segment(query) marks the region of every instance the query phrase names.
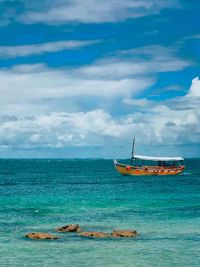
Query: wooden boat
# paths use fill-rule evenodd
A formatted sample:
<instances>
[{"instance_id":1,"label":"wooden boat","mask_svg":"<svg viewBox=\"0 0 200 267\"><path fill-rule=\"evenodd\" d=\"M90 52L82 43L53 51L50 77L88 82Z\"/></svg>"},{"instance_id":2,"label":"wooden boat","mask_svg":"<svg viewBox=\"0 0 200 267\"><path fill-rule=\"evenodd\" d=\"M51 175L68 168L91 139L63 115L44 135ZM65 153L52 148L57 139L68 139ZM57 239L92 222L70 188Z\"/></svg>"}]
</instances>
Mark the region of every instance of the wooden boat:
<instances>
[{"instance_id":1,"label":"wooden boat","mask_svg":"<svg viewBox=\"0 0 200 267\"><path fill-rule=\"evenodd\" d=\"M123 164L118 162L117 160L113 160L114 164L115 167L120 174L125 175L138 175L136 176L143 175L176 175L181 173L184 171L185 167L183 164L184 159L181 157L152 157L148 156L136 155L134 153L134 149L135 139L133 139L132 153L130 165Z\"/></svg>"}]
</instances>

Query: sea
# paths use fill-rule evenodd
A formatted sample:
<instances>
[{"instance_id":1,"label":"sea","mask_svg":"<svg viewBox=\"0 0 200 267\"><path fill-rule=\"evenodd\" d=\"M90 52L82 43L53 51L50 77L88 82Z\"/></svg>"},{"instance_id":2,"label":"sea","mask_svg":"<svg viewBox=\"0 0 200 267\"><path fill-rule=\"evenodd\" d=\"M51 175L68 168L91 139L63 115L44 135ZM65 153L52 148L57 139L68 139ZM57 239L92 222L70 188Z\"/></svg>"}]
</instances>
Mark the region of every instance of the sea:
<instances>
[{"instance_id":1,"label":"sea","mask_svg":"<svg viewBox=\"0 0 200 267\"><path fill-rule=\"evenodd\" d=\"M200 266L200 159L185 159L186 170L183 174L176 176L122 176L115 170L112 160L91 159L0 159L0 267L115 267L179 267ZM76 233L58 233L53 229L68 224L79 224L86 231L101 231L109 233L118 229L138 230L138 238L115 238L94 239L81 237ZM61 238L57 240L31 240L24 237L29 232L44 232L54 234Z\"/></svg>"}]
</instances>

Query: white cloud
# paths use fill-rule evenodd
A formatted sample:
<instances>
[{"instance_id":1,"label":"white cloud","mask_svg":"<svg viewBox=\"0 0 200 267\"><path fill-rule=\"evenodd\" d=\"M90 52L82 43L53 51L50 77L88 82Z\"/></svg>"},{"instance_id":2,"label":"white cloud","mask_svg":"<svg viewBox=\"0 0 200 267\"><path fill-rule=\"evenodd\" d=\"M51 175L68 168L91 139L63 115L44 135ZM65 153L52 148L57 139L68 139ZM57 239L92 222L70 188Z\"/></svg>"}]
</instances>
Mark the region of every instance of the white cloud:
<instances>
[{"instance_id":1,"label":"white cloud","mask_svg":"<svg viewBox=\"0 0 200 267\"><path fill-rule=\"evenodd\" d=\"M158 0L160 1L152 0L126 0L122 1L118 0L108 0L110 1L102 0L101 1L95 0L70 0L65 2L56 1L52 2L46 9L42 11L32 12L28 12L21 16L21 20L26 23L34 23L41 22L49 24L54 23L72 22L91 23L95 23L112 22L121 21L125 20L129 18L135 18L159 13L162 9L171 8L176 8L180 5L178 0Z\"/></svg>"},{"instance_id":2,"label":"white cloud","mask_svg":"<svg viewBox=\"0 0 200 267\"><path fill-rule=\"evenodd\" d=\"M144 100L131 100L124 103L140 107L133 113L115 118L107 111L100 109L95 109L88 112L78 112L74 113L60 112L54 112L32 116L3 116L0 120L0 135L1 145L6 146L26 148L44 147L52 147L59 148L69 146L112 146L112 142L118 141L120 144L124 144L129 139L135 135L138 143L156 145L184 144L185 143L199 144L200 140L200 110L199 105L200 97L194 101L194 97L190 97L190 89L186 96L177 98L178 105L183 105L182 109L176 109L173 104L173 100L160 102ZM194 107L189 110L185 108L185 102Z\"/></svg>"},{"instance_id":3,"label":"white cloud","mask_svg":"<svg viewBox=\"0 0 200 267\"><path fill-rule=\"evenodd\" d=\"M142 134L139 135L139 139L142 138L145 142L155 144L176 144L193 143L200 144L200 97L196 91L196 85L197 79L194 79L188 93L184 96L169 100L156 102L157 101L150 101L146 99L125 99L123 103L134 106L136 109L138 114L144 114L141 117L141 123L143 126ZM148 134L146 135L145 129L148 129Z\"/></svg>"},{"instance_id":4,"label":"white cloud","mask_svg":"<svg viewBox=\"0 0 200 267\"><path fill-rule=\"evenodd\" d=\"M122 57L128 58L132 58L136 63L140 62L142 67L144 63L143 70L149 73L160 72L175 71L180 70L190 65L192 63L188 60L179 58L176 54L177 54L177 47L171 46L172 47L168 47L157 45L152 45L150 46L146 46L134 49L125 50L121 50L120 53Z\"/></svg>"},{"instance_id":5,"label":"white cloud","mask_svg":"<svg viewBox=\"0 0 200 267\"><path fill-rule=\"evenodd\" d=\"M12 46L4 46L0 45L0 58L11 58L28 56L32 55L36 55L44 53L48 53L57 52L62 50L73 49L77 49L82 47L91 45L96 43L100 41L81 41L71 40L69 41L60 41L52 42L37 44L24 45Z\"/></svg>"},{"instance_id":6,"label":"white cloud","mask_svg":"<svg viewBox=\"0 0 200 267\"><path fill-rule=\"evenodd\" d=\"M173 50L155 46L140 49L142 58L138 59L138 51L122 51L117 58L107 58L99 60L89 65L80 67L63 69L51 69L43 65L21 65L8 69L0 69L0 111L2 115L0 119L0 142L3 146L14 147L54 147L77 146L89 146L98 145L105 146L117 140L121 145L134 135L138 138L138 143L151 144L181 144L186 142L199 143L200 137L199 80L194 80L186 96L162 102L149 101L145 99L135 99L137 95L156 82L156 73L179 70L191 64L178 58ZM101 97L108 102L116 98L124 99L123 104L133 107L132 112L117 118L112 116L110 110L101 108L97 104ZM67 104L72 96L77 102L85 96L94 98L94 105L88 104L87 110L69 112ZM64 108L60 108L61 101L66 104ZM161 49L159 55L152 51ZM56 108L51 103L56 100Z\"/></svg>"},{"instance_id":7,"label":"white cloud","mask_svg":"<svg viewBox=\"0 0 200 267\"><path fill-rule=\"evenodd\" d=\"M112 117L109 114L102 110L95 110L90 112L68 113L52 113L44 115L39 115L37 118L21 117L16 120L11 117L0 121L1 126L0 133L1 146L2 145L25 147L61 147L69 145L78 146L85 146L97 144L98 138L100 140L105 137L119 137L124 131L123 126L114 121Z\"/></svg>"},{"instance_id":8,"label":"white cloud","mask_svg":"<svg viewBox=\"0 0 200 267\"><path fill-rule=\"evenodd\" d=\"M14 109L17 104L22 105L27 103L27 102L32 104L36 101L40 101L43 99L61 99L65 97L75 97L88 96L112 98L119 96L124 96L129 97L137 93L152 84L152 80L148 78L146 79L134 77L121 77L118 79L112 79L109 74L103 79L100 77L87 77L86 75L80 74L78 69L74 70L67 69L63 70L55 70L39 65L31 67L30 65L26 66L22 66L7 70L0 70L0 94L1 96L0 101L1 105L0 110L3 112L7 112L12 104ZM9 108L5 107L9 105Z\"/></svg>"},{"instance_id":9,"label":"white cloud","mask_svg":"<svg viewBox=\"0 0 200 267\"><path fill-rule=\"evenodd\" d=\"M24 110L27 114L27 108L30 113L39 108L41 101L46 100L62 100L63 98L88 96L90 97L105 98L109 99L117 97L130 98L136 96L156 82L156 74L160 72L180 70L188 66L190 62L185 61L175 56L170 49L163 48L158 46L142 48L141 51L145 51L148 58L143 57L139 60L137 57L138 53L133 50L125 51L121 52L116 58L112 57L99 60L91 64L80 67L56 69L52 69L40 64L30 65L18 65L8 69L0 69L0 112L12 114L17 112L20 114ZM153 53L155 49L160 50L159 56ZM50 106L46 109L52 111ZM129 58L125 57L129 52Z\"/></svg>"},{"instance_id":10,"label":"white cloud","mask_svg":"<svg viewBox=\"0 0 200 267\"><path fill-rule=\"evenodd\" d=\"M192 80L192 84L190 88L189 94L188 96L200 97L200 82L199 77L197 77Z\"/></svg>"}]
</instances>

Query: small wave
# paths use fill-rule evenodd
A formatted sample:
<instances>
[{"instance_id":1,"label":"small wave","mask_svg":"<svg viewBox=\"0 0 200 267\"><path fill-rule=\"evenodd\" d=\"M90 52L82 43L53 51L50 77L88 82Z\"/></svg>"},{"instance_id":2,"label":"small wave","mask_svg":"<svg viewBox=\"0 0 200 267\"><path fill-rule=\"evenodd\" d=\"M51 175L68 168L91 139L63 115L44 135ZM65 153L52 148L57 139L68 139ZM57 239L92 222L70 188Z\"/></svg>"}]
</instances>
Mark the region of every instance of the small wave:
<instances>
[{"instance_id":1,"label":"small wave","mask_svg":"<svg viewBox=\"0 0 200 267\"><path fill-rule=\"evenodd\" d=\"M13 186L18 184L16 183L12 183L6 182L4 183L0 183L0 186Z\"/></svg>"},{"instance_id":2,"label":"small wave","mask_svg":"<svg viewBox=\"0 0 200 267\"><path fill-rule=\"evenodd\" d=\"M16 173L10 172L0 172L0 175L12 175Z\"/></svg>"},{"instance_id":3,"label":"small wave","mask_svg":"<svg viewBox=\"0 0 200 267\"><path fill-rule=\"evenodd\" d=\"M193 174L189 172L185 172L180 175L182 176L191 176Z\"/></svg>"}]
</instances>

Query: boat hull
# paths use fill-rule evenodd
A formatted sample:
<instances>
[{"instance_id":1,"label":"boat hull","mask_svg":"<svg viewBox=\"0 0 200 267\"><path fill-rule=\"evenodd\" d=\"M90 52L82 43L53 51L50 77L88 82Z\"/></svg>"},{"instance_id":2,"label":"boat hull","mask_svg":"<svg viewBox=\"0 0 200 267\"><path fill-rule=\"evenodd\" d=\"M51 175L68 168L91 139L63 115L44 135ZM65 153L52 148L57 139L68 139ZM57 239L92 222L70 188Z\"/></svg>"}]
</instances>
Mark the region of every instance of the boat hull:
<instances>
[{"instance_id":1,"label":"boat hull","mask_svg":"<svg viewBox=\"0 0 200 267\"><path fill-rule=\"evenodd\" d=\"M177 175L183 172L184 170L184 166L178 167L170 167L164 166L166 167L156 166L147 166L139 167L127 165L119 163L115 160L114 159L114 164L116 169L120 174L125 175L131 175L138 176L145 175L143 176L150 175L160 175L164 176L169 175Z\"/></svg>"}]
</instances>

